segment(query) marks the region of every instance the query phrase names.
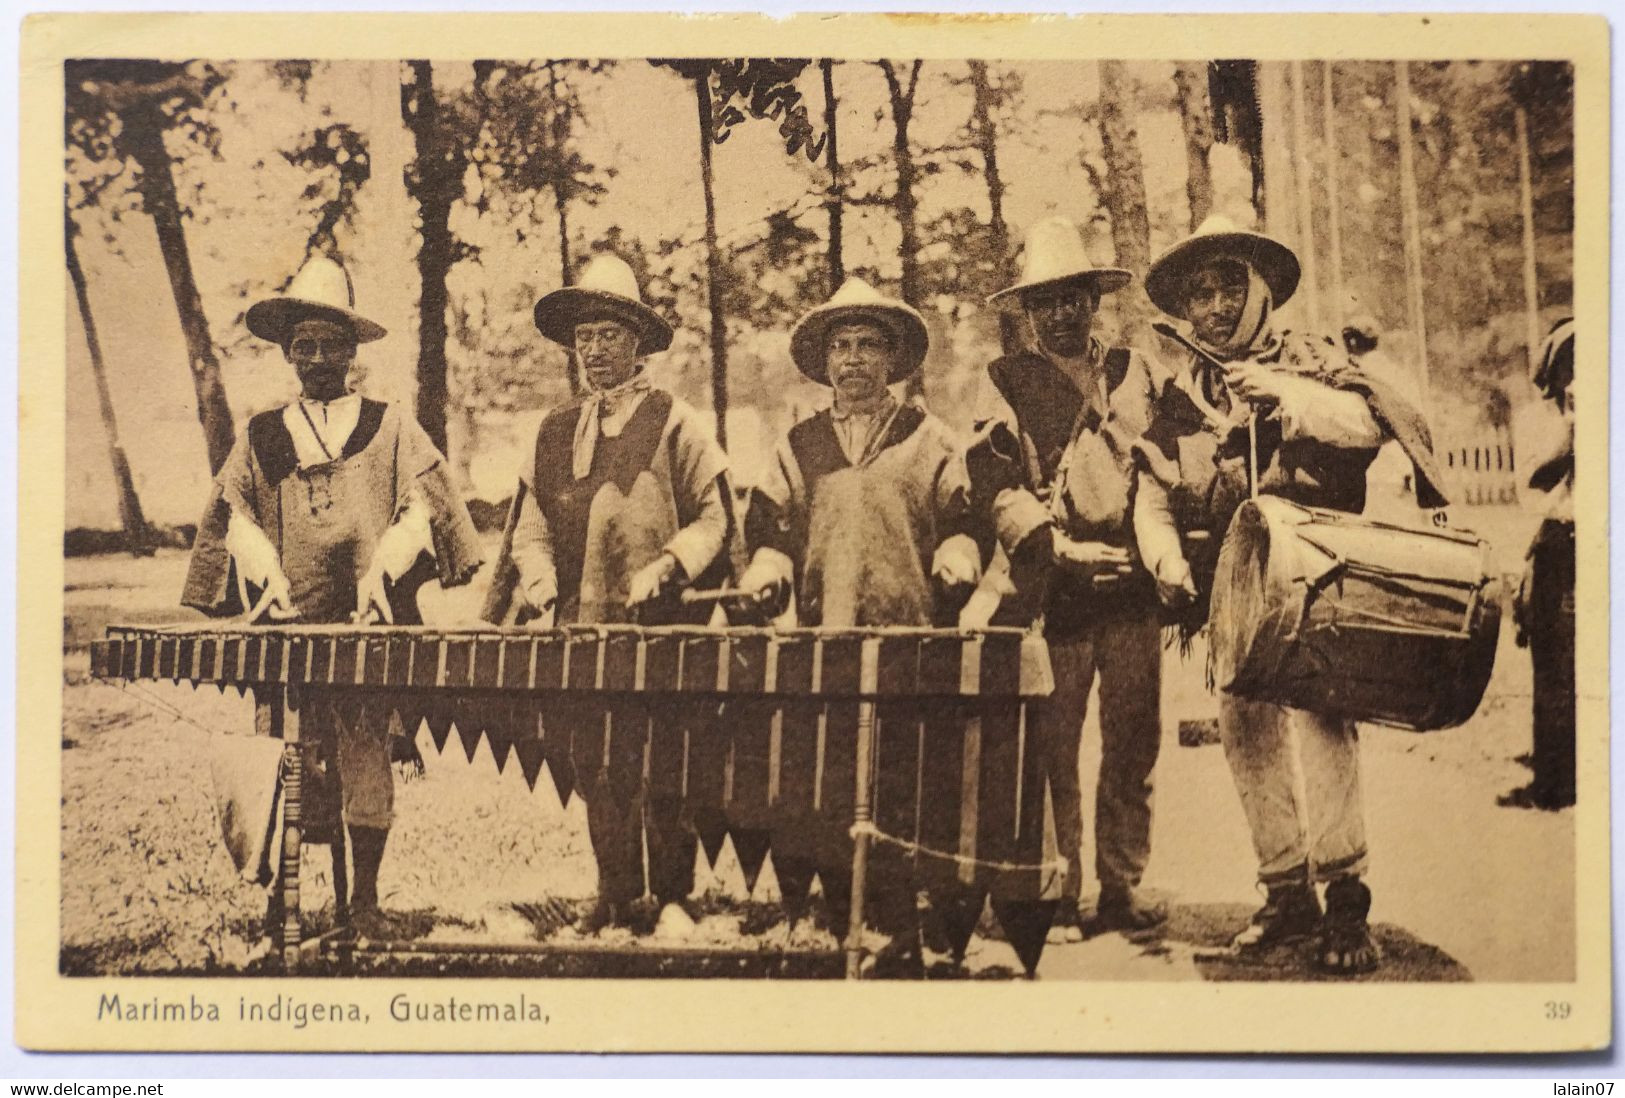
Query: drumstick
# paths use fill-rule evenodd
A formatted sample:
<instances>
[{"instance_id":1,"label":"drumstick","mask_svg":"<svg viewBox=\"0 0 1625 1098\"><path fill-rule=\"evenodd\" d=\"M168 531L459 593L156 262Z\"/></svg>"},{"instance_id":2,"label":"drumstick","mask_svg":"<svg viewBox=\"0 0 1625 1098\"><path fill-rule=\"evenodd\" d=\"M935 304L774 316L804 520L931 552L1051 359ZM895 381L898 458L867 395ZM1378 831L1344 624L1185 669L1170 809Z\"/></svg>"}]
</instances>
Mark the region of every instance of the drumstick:
<instances>
[{"instance_id":1,"label":"drumstick","mask_svg":"<svg viewBox=\"0 0 1625 1098\"><path fill-rule=\"evenodd\" d=\"M713 603L733 598L760 598L760 592L737 588L721 588L708 590L685 589L680 596L680 602L685 605L695 605L705 603Z\"/></svg>"}]
</instances>

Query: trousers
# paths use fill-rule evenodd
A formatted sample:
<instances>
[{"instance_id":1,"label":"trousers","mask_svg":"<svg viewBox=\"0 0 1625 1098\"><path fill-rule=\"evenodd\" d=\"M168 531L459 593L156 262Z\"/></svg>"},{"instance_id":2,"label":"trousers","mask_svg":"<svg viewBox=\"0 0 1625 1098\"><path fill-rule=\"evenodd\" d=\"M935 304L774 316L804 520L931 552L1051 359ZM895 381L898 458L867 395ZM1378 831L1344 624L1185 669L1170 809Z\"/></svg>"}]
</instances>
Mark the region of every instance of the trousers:
<instances>
[{"instance_id":1,"label":"trousers","mask_svg":"<svg viewBox=\"0 0 1625 1098\"><path fill-rule=\"evenodd\" d=\"M1534 569L1530 613L1530 648L1533 665L1533 741L1534 785L1544 801L1557 806L1574 804L1576 780L1575 626L1575 548L1573 523L1548 519L1541 526L1532 549Z\"/></svg>"},{"instance_id":2,"label":"trousers","mask_svg":"<svg viewBox=\"0 0 1625 1098\"><path fill-rule=\"evenodd\" d=\"M1220 738L1251 834L1262 884L1268 885L1301 880L1305 869L1315 881L1364 873L1368 860L1362 800L1357 726L1346 719L1220 694L1219 715Z\"/></svg>"},{"instance_id":3,"label":"trousers","mask_svg":"<svg viewBox=\"0 0 1625 1098\"><path fill-rule=\"evenodd\" d=\"M1079 752L1089 695L1098 676L1100 683L1101 760L1096 787L1095 828L1095 874L1103 887L1131 888L1139 884L1149 860L1153 793L1152 775L1159 754L1161 737L1160 691L1161 685L1160 627L1154 616L1122 614L1098 619L1076 633L1049 642L1055 690L1038 708L1037 741L1046 765L1059 850L1069 866L1062 896L1076 900L1082 887L1082 817Z\"/></svg>"},{"instance_id":4,"label":"trousers","mask_svg":"<svg viewBox=\"0 0 1625 1098\"><path fill-rule=\"evenodd\" d=\"M589 837L597 865L600 900L623 905L642 897L645 881L644 860L647 853L649 890L661 903L683 901L693 889L693 867L699 839L683 817L681 797L652 792L645 777L644 737L636 731L628 735L625 728L639 729L638 721L625 722L617 734L603 725L602 718L589 718L577 725L572 736L572 761L578 789L586 802Z\"/></svg>"}]
</instances>

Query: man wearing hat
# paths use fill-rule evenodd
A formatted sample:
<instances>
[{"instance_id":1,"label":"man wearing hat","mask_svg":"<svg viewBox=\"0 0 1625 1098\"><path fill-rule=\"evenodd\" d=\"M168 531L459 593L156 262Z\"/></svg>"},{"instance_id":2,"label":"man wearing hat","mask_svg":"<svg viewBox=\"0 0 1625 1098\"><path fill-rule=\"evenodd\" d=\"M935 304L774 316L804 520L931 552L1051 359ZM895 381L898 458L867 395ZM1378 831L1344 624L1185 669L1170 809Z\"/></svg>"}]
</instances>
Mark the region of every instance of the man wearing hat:
<instances>
[{"instance_id":1,"label":"man wearing hat","mask_svg":"<svg viewBox=\"0 0 1625 1098\"><path fill-rule=\"evenodd\" d=\"M1417 494L1423 507L1443 505L1426 424L1411 402L1356 368L1333 339L1280 330L1272 315L1297 289L1298 259L1285 245L1216 216L1154 261L1145 279L1148 296L1160 310L1187 323L1189 357L1159 391L1154 422L1141 443L1135 522L1140 552L1165 602L1189 604L1183 625L1193 632L1207 615L1207 590L1192 604L1192 568L1179 534L1205 533L1205 544L1217 548L1254 475L1258 490L1308 505L1358 513L1364 505L1367 469L1385 439L1395 438L1415 465ZM1380 954L1366 922L1371 899L1363 877L1367 862L1356 727L1346 719L1225 695L1220 698L1220 738L1251 830L1267 901L1233 943L1240 950L1255 950L1314 936L1316 966L1332 974L1354 974L1375 968ZM1205 587L1213 572L1201 561L1199 586ZM1324 916L1314 886L1326 883Z\"/></svg>"},{"instance_id":2,"label":"man wearing hat","mask_svg":"<svg viewBox=\"0 0 1625 1098\"><path fill-rule=\"evenodd\" d=\"M1129 347L1108 347L1090 331L1102 296L1129 284L1129 272L1092 263L1077 225L1062 217L1032 225L1026 240L1022 279L989 300L1019 304L1026 320L1028 348L990 363L991 407L981 408L979 436L966 458L977 502L1009 559L1014 591L999 612L1015 621L1042 613L1056 687L1041 709L1037 732L1048 772L1059 851L1069 862L1064 893L1071 902L1061 917L1068 937L1078 937L1082 833L1079 750L1088 698L1097 676L1100 682L1102 753L1096 796L1096 874L1101 888L1093 925L1100 929L1145 930L1166 920L1166 906L1143 897L1138 888L1149 858L1153 772L1161 742L1159 612L1150 581L1136 566L1131 524L1132 446L1149 422L1154 376L1150 362Z\"/></svg>"},{"instance_id":3,"label":"man wearing hat","mask_svg":"<svg viewBox=\"0 0 1625 1098\"><path fill-rule=\"evenodd\" d=\"M253 416L217 476L192 549L182 602L206 613L316 624L348 621L420 624L416 591L430 577L447 587L467 583L482 562L477 534L442 457L412 416L349 391L348 377L360 343L381 339L386 330L356 312L348 275L337 262L319 256L308 260L283 293L251 306L245 320L252 334L278 344L299 378L301 396L285 406ZM302 712L304 737L320 751L336 750L344 821L348 826L355 872L349 915L358 931L373 937L388 925L378 910L377 877L392 820L393 788L387 743L388 708L310 688Z\"/></svg>"},{"instance_id":4,"label":"man wearing hat","mask_svg":"<svg viewBox=\"0 0 1625 1098\"><path fill-rule=\"evenodd\" d=\"M531 460L522 467L500 557L482 615L493 623L551 617L551 624L704 621L710 612L683 608L676 597L684 586L723 587L729 572L728 544L735 531L726 456L695 410L650 383L644 359L669 347L674 330L644 302L633 270L618 256L603 254L590 261L577 285L556 290L537 301L533 318L543 336L575 353L591 392L549 413L540 424ZM686 902L691 886L696 837L678 823L680 805L644 795L641 758L604 760L601 732L576 729L576 777L588 805L590 834L599 871L599 901L580 927L586 934L629 922L632 903L644 892L643 850L647 838L650 890L661 906L660 931L680 935L693 928Z\"/></svg>"},{"instance_id":5,"label":"man wearing hat","mask_svg":"<svg viewBox=\"0 0 1625 1098\"><path fill-rule=\"evenodd\" d=\"M792 595L799 625L834 627L951 624L980 577L980 557L967 522L968 501L958 438L947 425L915 403L901 403L888 388L918 371L928 349L925 320L909 305L884 297L862 279L851 278L826 302L807 312L791 330L791 358L804 375L832 390L831 406L794 425L778 445L766 476L752 491L745 526L750 562L739 583L772 613L781 610ZM896 936L897 947L888 962L911 965L919 960L913 891L895 878L879 895L877 920ZM804 898L814 870L812 853L774 847L774 865L791 908ZM821 880L837 906L848 882L837 860L825 862Z\"/></svg>"}]
</instances>

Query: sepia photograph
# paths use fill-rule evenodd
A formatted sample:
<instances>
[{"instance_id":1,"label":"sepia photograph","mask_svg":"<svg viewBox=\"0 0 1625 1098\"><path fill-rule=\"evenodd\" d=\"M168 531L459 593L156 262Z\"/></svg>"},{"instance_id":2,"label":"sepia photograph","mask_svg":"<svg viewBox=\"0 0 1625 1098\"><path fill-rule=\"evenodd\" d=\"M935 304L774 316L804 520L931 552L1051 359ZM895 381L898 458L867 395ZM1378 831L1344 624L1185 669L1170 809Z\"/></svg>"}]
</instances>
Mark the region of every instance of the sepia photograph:
<instances>
[{"instance_id":1,"label":"sepia photograph","mask_svg":"<svg viewBox=\"0 0 1625 1098\"><path fill-rule=\"evenodd\" d=\"M22 810L41 809L20 853L18 1040L32 1048L1229 1049L1581 1048L1607 1042L1609 1003L1606 492L1607 26L1594 18L1333 16L1071 19L508 17L275 16L57 17L26 27L24 222L36 242L22 281L46 401L23 409L45 463L23 474L24 648L41 672L23 702ZM1524 1003L1488 1024L1417 1025L1448 987L1455 1003ZM615 995L640 998L639 1021L602 1014ZM706 1003L729 1022L696 1037ZM786 1036L798 1000L816 1021Z\"/></svg>"}]
</instances>

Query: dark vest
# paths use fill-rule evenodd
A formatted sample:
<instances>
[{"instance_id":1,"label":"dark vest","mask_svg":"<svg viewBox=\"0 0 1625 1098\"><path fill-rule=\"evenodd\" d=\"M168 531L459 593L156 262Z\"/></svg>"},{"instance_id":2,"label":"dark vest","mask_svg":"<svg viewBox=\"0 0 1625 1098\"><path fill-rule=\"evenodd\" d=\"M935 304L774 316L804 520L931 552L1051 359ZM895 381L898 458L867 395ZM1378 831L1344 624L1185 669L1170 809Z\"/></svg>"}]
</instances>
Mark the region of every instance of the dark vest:
<instances>
[{"instance_id":1,"label":"dark vest","mask_svg":"<svg viewBox=\"0 0 1625 1098\"><path fill-rule=\"evenodd\" d=\"M988 368L989 378L1014 413L1021 431L1031 439L1036 450L1043 483L1048 484L1056 474L1061 457L1071 440L1072 431L1084 400L1073 380L1046 357L1025 351L996 359ZM1105 352L1105 374L1108 394L1118 387L1126 375L1130 359L1128 348L1114 347Z\"/></svg>"},{"instance_id":2,"label":"dark vest","mask_svg":"<svg viewBox=\"0 0 1625 1098\"><path fill-rule=\"evenodd\" d=\"M623 497L631 492L636 477L660 460L671 462L673 454L660 452L674 404L671 394L652 388L616 437L599 434L588 477L575 479L570 458L583 401L577 399L547 415L537 433L532 482L535 498L548 524L558 591L559 622L563 624L576 620L580 603L580 585L586 556L588 528L594 500L606 485L613 485ZM700 577L690 577L690 587L705 588L725 586L730 571L726 547ZM661 608L662 620L704 620L695 616L709 613L709 606L683 611L674 606ZM679 528L694 517L678 513ZM671 435L666 448L675 446L676 434ZM724 490L724 505L732 504Z\"/></svg>"}]
</instances>

